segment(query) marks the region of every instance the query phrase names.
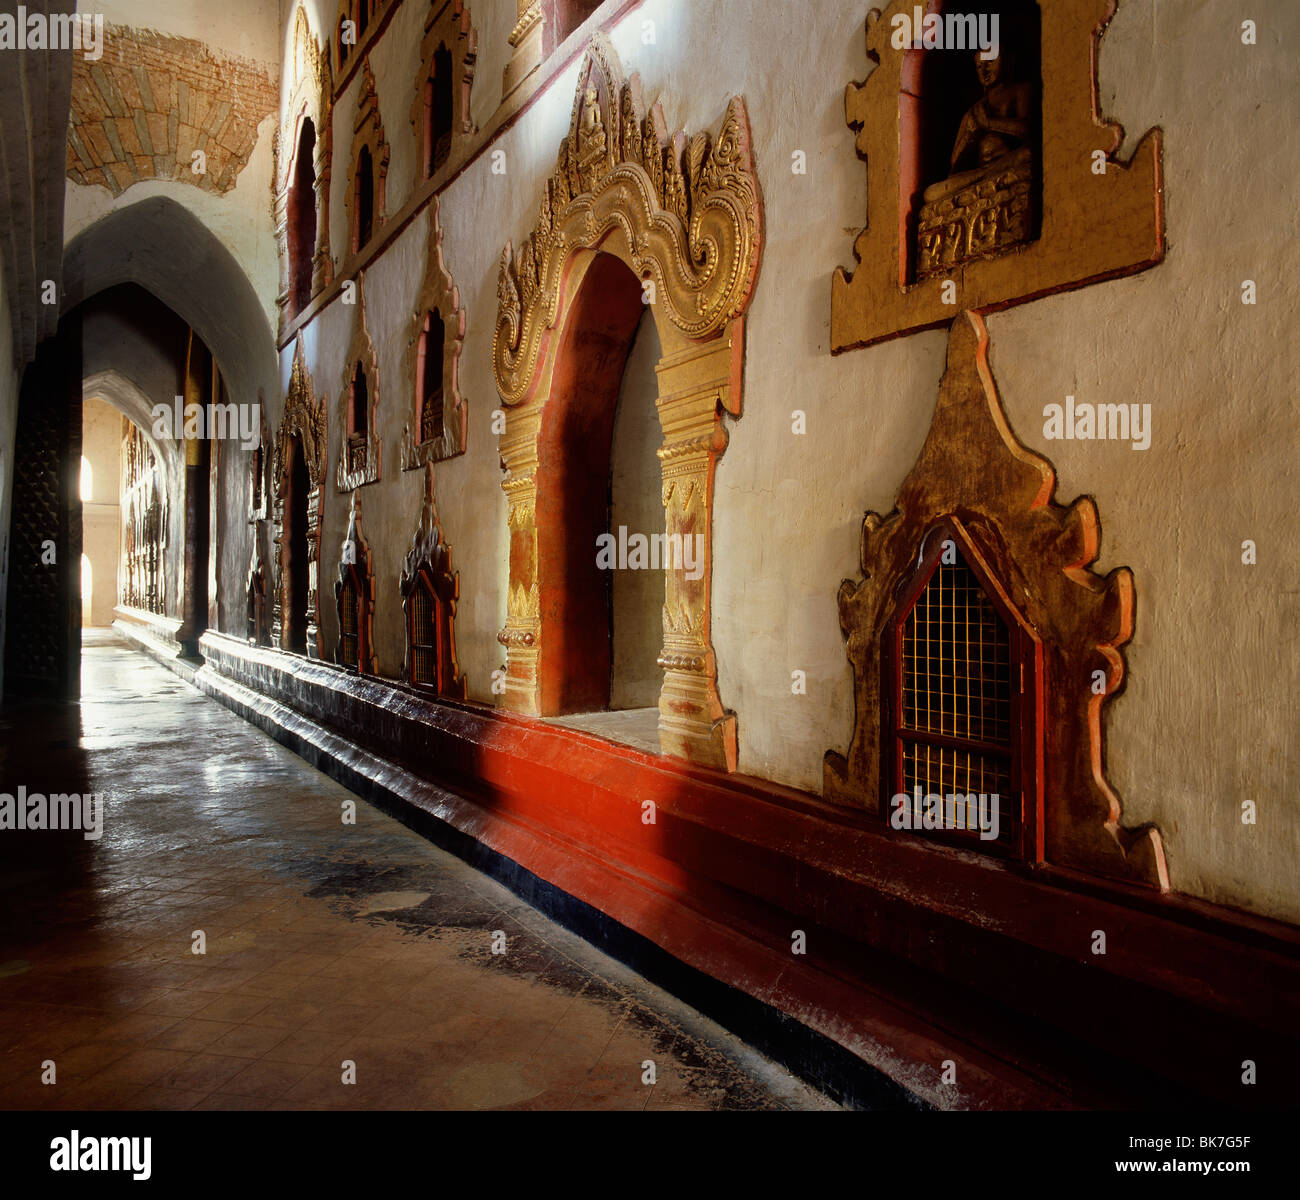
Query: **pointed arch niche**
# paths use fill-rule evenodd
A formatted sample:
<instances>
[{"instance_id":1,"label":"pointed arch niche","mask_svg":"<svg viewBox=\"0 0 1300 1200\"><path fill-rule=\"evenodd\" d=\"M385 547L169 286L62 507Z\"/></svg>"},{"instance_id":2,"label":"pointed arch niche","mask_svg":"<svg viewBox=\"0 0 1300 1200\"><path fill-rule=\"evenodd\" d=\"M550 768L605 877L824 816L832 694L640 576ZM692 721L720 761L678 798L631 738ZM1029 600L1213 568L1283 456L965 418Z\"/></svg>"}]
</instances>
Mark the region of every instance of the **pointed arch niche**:
<instances>
[{"instance_id":1,"label":"pointed arch niche","mask_svg":"<svg viewBox=\"0 0 1300 1200\"><path fill-rule=\"evenodd\" d=\"M296 9L290 66L291 82L275 144L275 224L281 271L278 302L281 337L315 294L332 280L332 264L328 239L331 150L331 75L328 51L312 37L305 8L301 5Z\"/></svg>"},{"instance_id":2,"label":"pointed arch niche","mask_svg":"<svg viewBox=\"0 0 1300 1200\"><path fill-rule=\"evenodd\" d=\"M464 453L466 445L467 417L466 403L459 390L459 361L464 342L466 316L458 291L443 258L443 236L437 199L431 207L431 229L427 239L428 252L423 280L416 298L406 350L405 377L412 398L411 419L404 427L400 452L402 469L411 470Z\"/></svg>"},{"instance_id":3,"label":"pointed arch niche","mask_svg":"<svg viewBox=\"0 0 1300 1200\"><path fill-rule=\"evenodd\" d=\"M370 549L361 529L361 497L353 494L348 527L342 544L334 586L334 594L339 627L339 639L336 647L335 662L346 669L365 675L375 675L373 646L374 576Z\"/></svg>"},{"instance_id":4,"label":"pointed arch niche","mask_svg":"<svg viewBox=\"0 0 1300 1200\"><path fill-rule=\"evenodd\" d=\"M744 101L730 100L716 141L706 133L668 135L659 105L645 112L636 75L627 80L607 39L598 34L584 54L568 133L546 186L536 227L517 249L506 245L499 275L494 371L506 418L500 444L511 539L507 623L497 638L508 651L504 706L534 716L579 711L608 695L610 649L590 624L598 602L590 489L606 480L593 477L593 459L609 452L603 424L612 419L624 362L645 302L651 307L662 351L657 367L662 497L668 538L699 548L700 561L690 569L679 555L666 569L658 728L662 751L695 762L736 769L736 716L722 707L711 635L711 525L714 471L728 440L723 414L741 414L743 317L756 283L762 246L762 208ZM583 423L598 427L584 443Z\"/></svg>"},{"instance_id":5,"label":"pointed arch niche","mask_svg":"<svg viewBox=\"0 0 1300 1200\"><path fill-rule=\"evenodd\" d=\"M420 65L411 112L411 123L416 135L418 149L417 182L433 178L446 166L460 158L476 130L471 114L470 101L477 59L477 32L472 28L469 11L462 0L435 0L428 8L420 54Z\"/></svg>"},{"instance_id":6,"label":"pointed arch niche","mask_svg":"<svg viewBox=\"0 0 1300 1200\"><path fill-rule=\"evenodd\" d=\"M315 658L320 658L318 588L323 493L326 453L326 419L323 399L317 399L305 363L301 334L296 341L289 389L275 447L273 524L276 570L271 641L279 647Z\"/></svg>"},{"instance_id":7,"label":"pointed arch niche","mask_svg":"<svg viewBox=\"0 0 1300 1200\"><path fill-rule=\"evenodd\" d=\"M380 114L374 78L368 58L363 63L360 90L354 124L354 134L349 158L350 166L348 187L345 196L345 208L350 254L356 254L370 242L386 220L386 182L391 150L386 139Z\"/></svg>"},{"instance_id":8,"label":"pointed arch niche","mask_svg":"<svg viewBox=\"0 0 1300 1200\"><path fill-rule=\"evenodd\" d=\"M946 367L929 435L888 516L867 512L861 533L861 581L843 581L838 594L840 622L854 676L855 720L848 756L832 751L825 755L824 794L828 800L878 813L885 825L900 784L929 779L942 800L957 782L956 792L1011 792L1017 805L1004 845L1017 857L1169 889L1162 837L1155 825L1123 826L1120 801L1105 778L1102 714L1104 702L1122 688L1126 666L1120 649L1132 636L1136 588L1129 568L1117 568L1104 577L1089 568L1100 552L1100 527L1096 504L1086 496L1065 507L1054 501L1055 473L1048 461L1019 444L1005 417L990 368L988 332L980 315L968 311L952 322ZM944 561L961 577L945 584L935 617L917 634L929 647L916 667L897 660L923 589L928 589ZM939 679L956 700L958 728L933 721L909 719L906 689L930 690ZM955 617L958 670L944 669L944 620ZM936 771L917 766L916 749L928 744L946 752ZM954 767L954 754L983 759L976 787L967 764ZM955 707L945 695L935 714ZM981 620L996 638L976 632Z\"/></svg>"},{"instance_id":9,"label":"pointed arch niche","mask_svg":"<svg viewBox=\"0 0 1300 1200\"><path fill-rule=\"evenodd\" d=\"M425 497L419 522L405 560L400 582L406 629L406 651L402 677L412 687L438 695L459 699L465 699L465 680L458 667L455 647L454 620L459 591L459 575L452 570L450 549L443 538L434 503L433 466L425 466Z\"/></svg>"},{"instance_id":10,"label":"pointed arch niche","mask_svg":"<svg viewBox=\"0 0 1300 1200\"><path fill-rule=\"evenodd\" d=\"M336 486L339 492L348 492L380 479L380 438L377 426L379 411L379 374L377 353L366 326L364 279L363 275L358 277L354 309L353 328L345 358L340 390L338 422L340 438L336 469Z\"/></svg>"}]
</instances>

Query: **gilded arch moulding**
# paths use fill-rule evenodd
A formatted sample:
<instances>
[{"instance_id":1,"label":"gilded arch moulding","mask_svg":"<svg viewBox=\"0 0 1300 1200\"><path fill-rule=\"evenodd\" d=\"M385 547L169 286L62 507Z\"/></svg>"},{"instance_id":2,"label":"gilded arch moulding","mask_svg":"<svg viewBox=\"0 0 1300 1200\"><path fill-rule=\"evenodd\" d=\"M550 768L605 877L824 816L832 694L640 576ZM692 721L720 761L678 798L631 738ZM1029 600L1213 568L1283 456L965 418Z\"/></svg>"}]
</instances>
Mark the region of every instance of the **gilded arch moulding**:
<instances>
[{"instance_id":1,"label":"gilded arch moulding","mask_svg":"<svg viewBox=\"0 0 1300 1200\"><path fill-rule=\"evenodd\" d=\"M441 172L444 167L460 161L468 149L477 130L471 114L471 96L476 70L479 37L471 22L471 14L463 0L437 0L428 7L420 50L420 73L416 81L410 116L417 146L416 187ZM435 76L439 50L446 52L450 72L451 123L446 135L448 144L440 148L433 139L429 122L432 117L431 106L426 100L426 87Z\"/></svg>"},{"instance_id":2,"label":"gilded arch moulding","mask_svg":"<svg viewBox=\"0 0 1300 1200\"><path fill-rule=\"evenodd\" d=\"M292 83L274 143L275 163L274 218L281 271L278 301L281 336L295 315L291 302L293 284L289 248L289 197L294 178L295 158L304 121L311 120L316 135L313 156L314 186L316 198L316 240L312 255L311 295L331 283L333 267L329 246L329 208L332 138L331 71L328 49L313 38L304 5L296 9L290 66Z\"/></svg>"},{"instance_id":3,"label":"gilded arch moulding","mask_svg":"<svg viewBox=\"0 0 1300 1200\"><path fill-rule=\"evenodd\" d=\"M655 283L653 307L692 341L709 340L745 311L755 285L761 257L762 211L744 100L736 96L729 101L716 144L707 133L668 135L659 103L646 115L636 74L626 81L614 51L602 34L595 36L587 49L572 110L569 136L561 143L556 169L547 182L536 227L515 252L509 242L503 252L498 287L498 320L493 349L497 386L506 404L520 404L536 384L539 364L559 314L565 268L574 250L598 248L615 229L622 230L631 249L628 264L639 277Z\"/></svg>"},{"instance_id":4,"label":"gilded arch moulding","mask_svg":"<svg viewBox=\"0 0 1300 1200\"><path fill-rule=\"evenodd\" d=\"M443 232L440 221L439 203L436 197L431 207L425 273L414 306L404 362L404 384L409 389L411 420L404 425L400 451L402 470L417 469L430 462L451 458L465 452L468 423L466 402L460 391L459 370L466 328L466 311L443 255ZM436 312L443 322L444 338L441 371L443 402L442 426L437 436L426 440L421 438L422 388L420 365L420 342L426 314Z\"/></svg>"},{"instance_id":5,"label":"gilded arch moulding","mask_svg":"<svg viewBox=\"0 0 1300 1200\"><path fill-rule=\"evenodd\" d=\"M498 315L493 347L494 373L506 416L501 448L511 545L507 625L497 637L507 649L506 707L547 716L542 686L548 667L548 612L537 520L539 466L539 441L543 410L551 397L557 358L576 310L572 304L594 261L612 254L640 280L664 350L657 368L663 446L660 450L667 537L702 538L702 574L690 575L679 566L666 569L659 732L662 750L697 762L736 769L736 718L720 703L710 629L712 503L715 466L728 441L722 415L741 413L743 317L758 278L763 238L762 203L743 98L730 99L716 140L706 133L668 135L661 107L644 107L638 76L626 77L606 37L595 36L581 61L570 126L542 198L536 226L518 247L504 248L498 282Z\"/></svg>"},{"instance_id":6,"label":"gilded arch moulding","mask_svg":"<svg viewBox=\"0 0 1300 1200\"><path fill-rule=\"evenodd\" d=\"M399 582L407 633L402 679L412 686L425 687L439 695L463 700L466 695L466 680L458 665L455 637L455 619L459 593L459 572L452 569L451 549L444 538L435 505L433 463L424 466L424 498L419 522L404 560ZM432 602L441 609L440 620L435 617L435 679L431 681L417 679L416 650L412 643L413 610L416 589L426 585L432 596Z\"/></svg>"},{"instance_id":7,"label":"gilded arch moulding","mask_svg":"<svg viewBox=\"0 0 1300 1200\"><path fill-rule=\"evenodd\" d=\"M335 662L362 675L376 675L373 646L373 621L375 584L371 550L361 528L361 497L355 492L352 497L347 530L340 548L333 589L336 616L339 622L339 637L334 656ZM343 592L350 582L353 586L357 606L356 651L356 664L347 663L342 615Z\"/></svg>"},{"instance_id":8,"label":"gilded arch moulding","mask_svg":"<svg viewBox=\"0 0 1300 1200\"><path fill-rule=\"evenodd\" d=\"M867 173L867 224L854 241L854 270L835 269L831 290L831 350L837 353L951 322L953 311L988 311L1144 270L1162 261L1165 249L1161 129L1147 130L1126 164L1117 158L1123 127L1100 114L1096 63L1102 38L1118 0L1006 0L1003 11L1018 11L1022 25L1038 24L1038 39L1023 54L1035 62L1039 79L1009 79L976 86L1021 85L1028 98L1021 162L1009 153L979 169L956 172L957 147L947 141L936 148L945 163L954 154L949 186L929 187L920 164L936 152L934 127L925 125L927 54L959 54L957 49L926 48L912 22L921 13L939 29L967 18L953 11L989 7L946 0L895 0L881 12L874 10L866 25L867 58L877 65L864 82L846 87L845 114ZM1004 17L995 68L1015 30ZM989 129L979 101L967 114L978 128ZM950 253L955 243L969 243L964 253ZM950 194L930 205L936 189Z\"/></svg>"},{"instance_id":9,"label":"gilded arch moulding","mask_svg":"<svg viewBox=\"0 0 1300 1200\"><path fill-rule=\"evenodd\" d=\"M371 197L372 239L387 220L386 201L386 187L391 151L384 130L374 77L367 57L362 64L361 80L354 123L354 131L349 160L349 177L344 199L349 255L354 255L364 248L359 225L360 217L357 191L360 178L360 157L363 149L368 151L371 157L373 188Z\"/></svg>"},{"instance_id":10,"label":"gilded arch moulding","mask_svg":"<svg viewBox=\"0 0 1300 1200\"><path fill-rule=\"evenodd\" d=\"M327 423L323 397L317 397L305 365L303 341L300 333L296 339L290 382L283 415L277 432L273 473L274 496L273 517L276 575L274 594L272 640L275 645L283 646L285 634L284 620L286 579L285 560L288 549L284 543L284 507L291 484L289 476L293 439L298 439L308 478L308 493L305 506L308 559L306 650L309 658L320 658L318 589L321 530L326 454Z\"/></svg>"},{"instance_id":11,"label":"gilded arch moulding","mask_svg":"<svg viewBox=\"0 0 1300 1200\"><path fill-rule=\"evenodd\" d=\"M1091 569L1101 547L1097 506L1089 496L1064 506L1054 501L1055 473L1050 463L1018 442L1007 421L989 365L989 338L981 316L967 312L951 324L944 377L931 427L918 459L901 485L891 514L866 513L861 534L861 581L843 581L838 596L840 622L854 676L855 720L848 756L829 750L824 759L824 797L883 815L890 783L883 756L887 737L885 635L902 608L901 592L916 574L919 552L929 533L945 524L956 524L1003 584L1008 600L1034 631L1043 650L1041 807L1042 857L1048 863L1169 889L1161 832L1152 824L1130 829L1121 823L1121 805L1105 776L1102 714L1104 702L1122 688L1126 668L1121 648L1132 636L1136 590L1131 570L1121 566L1103 577ZM1096 693L1098 672L1105 691Z\"/></svg>"},{"instance_id":12,"label":"gilded arch moulding","mask_svg":"<svg viewBox=\"0 0 1300 1200\"><path fill-rule=\"evenodd\" d=\"M378 356L367 326L365 307L364 272L357 279L357 291L352 331L345 357L340 389L338 416L340 438L336 469L335 484L338 492L349 492L378 480L381 472L381 439L378 429L380 390ZM365 408L365 437L353 437L349 422L355 374L358 365L362 370L366 385Z\"/></svg>"}]
</instances>

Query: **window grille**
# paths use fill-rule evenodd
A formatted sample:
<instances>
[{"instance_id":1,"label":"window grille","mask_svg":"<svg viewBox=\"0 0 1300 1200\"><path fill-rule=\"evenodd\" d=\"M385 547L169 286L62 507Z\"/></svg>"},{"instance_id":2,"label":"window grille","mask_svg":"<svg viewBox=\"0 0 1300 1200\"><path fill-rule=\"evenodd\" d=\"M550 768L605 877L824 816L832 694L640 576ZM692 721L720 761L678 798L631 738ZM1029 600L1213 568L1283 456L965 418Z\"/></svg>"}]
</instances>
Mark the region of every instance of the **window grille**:
<instances>
[{"instance_id":1,"label":"window grille","mask_svg":"<svg viewBox=\"0 0 1300 1200\"><path fill-rule=\"evenodd\" d=\"M1019 845L1022 800L1017 762L1019 750L1018 698L1023 678L1018 643L977 577L958 550L950 563L940 559L901 622L897 644L896 683L897 713L896 717L897 791L908 796L913 828L919 828L926 796L937 795L946 803L944 833L979 839L979 807L947 803L949 796L987 795L990 807L997 796L997 845L1005 848Z\"/></svg>"},{"instance_id":2,"label":"window grille","mask_svg":"<svg viewBox=\"0 0 1300 1200\"><path fill-rule=\"evenodd\" d=\"M436 688L438 684L438 661L436 603L425 580L420 578L411 596L411 683Z\"/></svg>"},{"instance_id":3,"label":"window grille","mask_svg":"<svg viewBox=\"0 0 1300 1200\"><path fill-rule=\"evenodd\" d=\"M340 599L341 657L342 665L355 669L359 667L359 601L355 581L348 578L342 589Z\"/></svg>"}]
</instances>

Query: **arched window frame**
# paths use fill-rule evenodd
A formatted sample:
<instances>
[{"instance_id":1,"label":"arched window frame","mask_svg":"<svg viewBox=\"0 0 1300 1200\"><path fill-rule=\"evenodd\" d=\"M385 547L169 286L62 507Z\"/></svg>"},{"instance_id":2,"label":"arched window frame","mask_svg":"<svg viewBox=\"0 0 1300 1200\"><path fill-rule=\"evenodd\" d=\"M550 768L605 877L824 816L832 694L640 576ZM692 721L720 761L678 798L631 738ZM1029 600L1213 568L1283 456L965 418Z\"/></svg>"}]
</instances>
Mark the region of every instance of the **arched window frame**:
<instances>
[{"instance_id":1,"label":"arched window frame","mask_svg":"<svg viewBox=\"0 0 1300 1200\"><path fill-rule=\"evenodd\" d=\"M331 95L332 91L331 59L328 44L322 45L312 36L305 8L300 4L295 15L293 48L286 69L292 78L281 124L276 134L275 221L281 271L280 290L277 301L280 313L280 336L283 340L302 310L294 304L294 264L291 260L290 193L297 175L297 156L304 122L310 119L316 132L313 165L316 217L315 245L311 248L311 298L332 281L333 265L329 247L329 202L332 143Z\"/></svg>"},{"instance_id":2,"label":"arched window frame","mask_svg":"<svg viewBox=\"0 0 1300 1200\"><path fill-rule=\"evenodd\" d=\"M467 405L460 391L459 366L465 337L466 313L443 256L443 239L438 203L436 199L430 211L431 232L426 241L428 247L425 272L412 312L405 365L412 401L409 420L404 427L400 456L403 470L417 469L429 462L444 460L463 453L466 445ZM441 368L443 403L441 427L433 438L423 437L424 337L426 317L436 311L443 323L444 336Z\"/></svg>"},{"instance_id":3,"label":"arched window frame","mask_svg":"<svg viewBox=\"0 0 1300 1200\"><path fill-rule=\"evenodd\" d=\"M335 663L344 669L362 675L375 675L373 648L374 577L370 549L360 529L361 514L359 499L354 496L347 533L342 544L335 583L335 610L339 631L335 654ZM348 662L343 627L343 612L344 594L352 589L357 601L356 626L356 664Z\"/></svg>"},{"instance_id":4,"label":"arched window frame","mask_svg":"<svg viewBox=\"0 0 1300 1200\"><path fill-rule=\"evenodd\" d=\"M462 700L466 693L465 681L458 668L455 645L454 623L459 591L459 576L452 570L450 549L443 539L434 504L432 464L425 467L425 496L420 519L405 560L399 584L402 597L406 635L406 650L402 678L417 691ZM435 679L433 683L415 681L414 609L416 594L420 588L428 588L434 607L435 641Z\"/></svg>"},{"instance_id":5,"label":"arched window frame","mask_svg":"<svg viewBox=\"0 0 1300 1200\"><path fill-rule=\"evenodd\" d=\"M338 492L349 492L359 487L378 481L381 475L381 440L378 430L380 394L380 377L378 356L366 324L364 273L358 276L353 330L344 361L344 370L340 383L340 398L337 416L339 431L336 483ZM364 374L367 389L364 436L359 438L354 435L357 424L355 412L354 383L359 366Z\"/></svg>"},{"instance_id":6,"label":"arched window frame","mask_svg":"<svg viewBox=\"0 0 1300 1200\"><path fill-rule=\"evenodd\" d=\"M463 159L477 130L471 115L471 95L477 60L477 33L471 25L470 14L462 0L452 0L441 5L431 5L426 16L424 33L420 49L420 71L417 77L410 117L418 151L416 183L439 178ZM435 115L430 93L436 81L444 82L444 72L438 71L440 50L446 53L445 72L449 79L445 84L450 91L449 136L446 154L430 165L435 156Z\"/></svg>"},{"instance_id":7,"label":"arched window frame","mask_svg":"<svg viewBox=\"0 0 1300 1200\"><path fill-rule=\"evenodd\" d=\"M896 764L891 764L888 632L917 574L918 549L928 532L945 522L965 536L964 556L992 600L1001 600L1007 621L1019 613L1040 646L1042 669L1026 694L1032 697L1041 809L1033 835L1021 848L1024 861L1169 889L1169 874L1160 830L1152 823L1125 824L1123 803L1106 778L1104 706L1124 685L1123 649L1134 629L1135 585L1131 570L1119 566L1102 575L1092 567L1100 554L1101 526L1095 501L1085 495L1065 504L1055 501L1056 475L1049 461L1017 440L1005 414L991 368L988 330L978 312L960 314L949 329L947 363L929 433L888 514L867 512L862 523L860 549L861 578L842 582L838 594L839 619L854 677L853 732L846 754L833 749L824 756L823 796L828 802L879 814L896 789Z\"/></svg>"},{"instance_id":8,"label":"arched window frame","mask_svg":"<svg viewBox=\"0 0 1300 1200\"><path fill-rule=\"evenodd\" d=\"M286 509L290 501L292 463L296 454L302 454L307 476L308 492L305 501L308 565L307 574L306 651L309 658L322 658L320 589L318 585L321 547L327 428L325 397L317 397L307 366L301 333L295 340L294 357L284 411L276 436L272 481L274 486L272 528L275 580L272 595L272 643L285 649L290 626L285 607L289 575L286 559L289 549L285 526Z\"/></svg>"},{"instance_id":9,"label":"arched window frame","mask_svg":"<svg viewBox=\"0 0 1300 1200\"><path fill-rule=\"evenodd\" d=\"M361 86L353 128L349 180L345 198L346 221L351 255L360 254L386 224L386 183L390 157L390 147L386 139L379 108L373 75L367 58L363 65ZM372 172L372 222L369 237L364 244L361 240L359 190L361 179L361 161L363 147L370 156Z\"/></svg>"}]
</instances>

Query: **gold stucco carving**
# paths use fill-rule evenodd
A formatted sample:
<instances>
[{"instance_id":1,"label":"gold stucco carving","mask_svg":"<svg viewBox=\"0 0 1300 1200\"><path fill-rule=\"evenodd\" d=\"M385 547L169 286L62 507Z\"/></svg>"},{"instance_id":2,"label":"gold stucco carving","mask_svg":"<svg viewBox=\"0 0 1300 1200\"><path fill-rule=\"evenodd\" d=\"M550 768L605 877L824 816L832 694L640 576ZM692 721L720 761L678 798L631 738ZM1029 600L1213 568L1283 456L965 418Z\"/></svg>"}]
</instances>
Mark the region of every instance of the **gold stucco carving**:
<instances>
[{"instance_id":1,"label":"gold stucco carving","mask_svg":"<svg viewBox=\"0 0 1300 1200\"><path fill-rule=\"evenodd\" d=\"M381 471L381 438L378 430L380 386L378 356L367 326L365 307L364 273L358 276L351 337L345 357L338 409L339 443L335 480L337 491L348 492L379 480ZM364 441L351 438L348 419L351 390L357 364L362 366L367 386L367 409Z\"/></svg>"},{"instance_id":2,"label":"gold stucco carving","mask_svg":"<svg viewBox=\"0 0 1300 1200\"><path fill-rule=\"evenodd\" d=\"M955 311L992 309L1146 269L1164 258L1162 135L1158 127L1144 134L1127 163L1117 157L1124 130L1101 115L1097 95L1097 52L1116 0L1056 0L1039 4L1038 67L1043 86L1021 80L984 82L986 89L1031 87L1039 97L1031 109L1041 126L1041 157L1023 141L1027 135L1005 112L980 114L978 103L964 121L1013 131L1004 150L968 172L954 166L949 188L936 185L906 196L904 160L916 155L924 132L906 118L924 98L915 56L958 52L895 44L895 23L921 10L911 0L895 0L880 12L874 10L866 25L866 56L876 65L864 82L846 88L845 115L865 164L867 224L854 241L855 269L834 271L831 289L831 349L840 352L950 322ZM963 147L938 147L945 158Z\"/></svg>"},{"instance_id":3,"label":"gold stucco carving","mask_svg":"<svg viewBox=\"0 0 1300 1200\"><path fill-rule=\"evenodd\" d=\"M1155 825L1125 826L1120 801L1105 776L1103 706L1122 686L1126 667L1121 649L1133 635L1135 580L1126 566L1103 575L1092 569L1100 551L1100 522L1094 500L1083 496L1064 506L1055 500L1056 474L1049 461L1020 444L1008 422L990 366L988 332L980 315L966 312L952 322L946 366L929 434L888 515L867 512L861 530L860 579L842 582L838 596L840 622L854 676L854 729L847 756L831 750L824 758L824 796L830 801L885 814L890 782L888 759L887 633L898 614L905 582L916 574L919 549L929 534L943 523L957 523L1002 582L1014 607L1042 645L1042 712L1030 722L1044 744L1034 793L1044 861L1168 889L1169 881L1161 835ZM1105 681L1101 693L1091 683L1098 673ZM1024 856L1037 862L1039 852L1029 849Z\"/></svg>"},{"instance_id":4,"label":"gold stucco carving","mask_svg":"<svg viewBox=\"0 0 1300 1200\"><path fill-rule=\"evenodd\" d=\"M311 120L316 136L313 158L316 200L316 241L312 262L312 295L331 282L333 267L328 238L332 135L331 104L331 69L329 51L312 36L305 8L300 4L296 11L290 64L291 78L288 99L282 109L283 116L274 141L275 169L274 217L281 270L280 289L277 301L280 314L280 330L282 335L296 314L291 311L292 284L288 232L288 204L300 134L304 120Z\"/></svg>"},{"instance_id":5,"label":"gold stucco carving","mask_svg":"<svg viewBox=\"0 0 1300 1200\"><path fill-rule=\"evenodd\" d=\"M545 187L536 228L516 249L506 245L498 278L498 317L493 349L496 383L507 414L500 442L510 535L510 571L506 625L497 638L508 650L504 706L525 713L542 713L544 681L552 678L560 650L549 649L547 587L564 587L538 559L538 441L544 407L550 401L560 343L572 315L570 306L599 255L614 255L640 279L663 346L657 370L666 534L700 541L699 573L675 565L666 568L659 731L663 751L700 763L736 769L736 717L721 704L711 637L711 514L716 463L727 444L724 416L740 414L744 316L759 270L763 232L761 194L753 163L744 100L731 98L716 139L704 133L668 137L660 106L645 110L637 77L626 78L606 38L595 35L580 66L569 130Z\"/></svg>"},{"instance_id":6,"label":"gold stucco carving","mask_svg":"<svg viewBox=\"0 0 1300 1200\"><path fill-rule=\"evenodd\" d=\"M405 470L417 469L428 463L453 457L465 451L468 423L467 404L460 391L459 370L466 328L466 311L443 255L443 232L440 221L439 203L436 198L431 209L425 272L414 306L405 357L405 382L411 397L411 421L404 426L400 449L401 467ZM435 310L442 319L445 337L441 369L444 400L442 428L436 438L420 440L419 417L421 380L418 376L419 345L425 314Z\"/></svg>"},{"instance_id":7,"label":"gold stucco carving","mask_svg":"<svg viewBox=\"0 0 1300 1200\"><path fill-rule=\"evenodd\" d=\"M309 657L320 658L318 585L323 491L326 460L327 423L323 396L318 399L306 368L303 341L300 333L296 340L289 387L284 412L277 433L272 481L274 489L273 522L276 575L274 591L272 642L282 646L284 631L285 546L283 537L285 501L288 497L291 439L299 439L308 478L308 494L306 502L308 559L307 652Z\"/></svg>"},{"instance_id":8,"label":"gold stucco carving","mask_svg":"<svg viewBox=\"0 0 1300 1200\"><path fill-rule=\"evenodd\" d=\"M611 46L598 34L588 47L567 138L561 143L556 168L546 185L536 227L515 252L509 242L503 252L498 285L498 320L493 350L497 386L505 404L519 404L533 385L547 333L554 327L560 300L564 265L575 249L598 246L612 230L621 228L632 251L629 264L640 278L654 282L654 303L687 338L704 339L716 334L745 308L757 276L762 222L759 188L752 161L747 115L742 98L730 100L716 143L706 133L668 138L660 106L645 112L636 75L626 81Z\"/></svg>"}]
</instances>

